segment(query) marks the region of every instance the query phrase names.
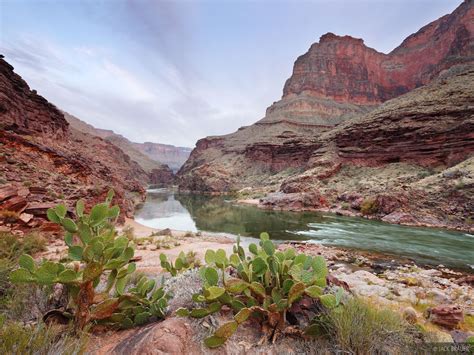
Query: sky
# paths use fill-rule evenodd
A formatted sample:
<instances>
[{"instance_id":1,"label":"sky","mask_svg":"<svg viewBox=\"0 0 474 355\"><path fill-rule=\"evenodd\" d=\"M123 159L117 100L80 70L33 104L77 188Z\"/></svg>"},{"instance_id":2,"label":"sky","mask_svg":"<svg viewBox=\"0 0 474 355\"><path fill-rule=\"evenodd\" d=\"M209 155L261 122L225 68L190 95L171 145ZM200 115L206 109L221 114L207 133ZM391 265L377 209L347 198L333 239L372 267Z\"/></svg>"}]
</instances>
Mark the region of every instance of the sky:
<instances>
[{"instance_id":1,"label":"sky","mask_svg":"<svg viewBox=\"0 0 474 355\"><path fill-rule=\"evenodd\" d=\"M462 0L288 0L284 1L270 0L177 0L173 1L149 0L0 0L0 52L30 86L61 109L99 128L110 129L136 142L148 141L193 147L198 139L211 135L229 134L242 126L251 124L262 118L267 107L281 98L284 82L291 74L294 61L326 32L363 38L366 45L386 54L401 43L403 39L431 21L451 12L460 4Z\"/></svg>"}]
</instances>

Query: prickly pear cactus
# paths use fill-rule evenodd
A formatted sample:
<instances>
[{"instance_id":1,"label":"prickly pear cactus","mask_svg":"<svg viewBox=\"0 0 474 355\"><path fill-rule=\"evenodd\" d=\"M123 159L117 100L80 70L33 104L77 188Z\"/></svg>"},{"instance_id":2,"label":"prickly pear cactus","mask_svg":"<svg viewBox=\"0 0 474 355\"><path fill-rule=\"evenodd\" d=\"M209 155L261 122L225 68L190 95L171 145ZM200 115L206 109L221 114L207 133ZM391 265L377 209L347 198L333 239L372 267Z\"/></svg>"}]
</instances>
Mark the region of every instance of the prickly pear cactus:
<instances>
[{"instance_id":1,"label":"prickly pear cactus","mask_svg":"<svg viewBox=\"0 0 474 355\"><path fill-rule=\"evenodd\" d=\"M105 202L96 205L91 209L89 214L85 213L85 206L82 199L77 202L75 210L76 220L69 218L66 206L61 204L46 212L49 220L62 226L65 231L65 242L68 247L68 257L70 261L66 263L46 261L37 265L30 255L22 255L19 260L19 268L11 273L10 278L12 282L28 282L46 285L58 283L66 285L70 295L70 303L74 310L75 326L81 329L90 322L99 323L121 328L126 328L146 323L155 318L163 318L168 298L162 288L157 286L154 280L142 277L134 288L127 289L129 278L135 272L136 266L131 260L134 255L134 249L127 237L117 235L114 225L120 213L119 206L110 206L115 193L111 190L108 194ZM101 281L107 279L105 289L98 293L96 289Z\"/></svg>"},{"instance_id":2,"label":"prickly pear cactus","mask_svg":"<svg viewBox=\"0 0 474 355\"><path fill-rule=\"evenodd\" d=\"M174 263L168 260L166 255L161 252L160 257L161 267L168 271L172 276L176 276L179 273L189 269L195 268L199 264L195 257L195 253L191 252L184 254L184 252L180 252Z\"/></svg>"},{"instance_id":3,"label":"prickly pear cactus","mask_svg":"<svg viewBox=\"0 0 474 355\"><path fill-rule=\"evenodd\" d=\"M326 278L328 271L326 263L322 256L313 257L303 254L296 254L293 249L278 251L267 233L261 233L259 245L253 243L249 245L249 255L245 252L238 239L232 254L228 257L223 249L215 251L207 250L205 257L206 265L200 269L203 282L203 289L201 293L193 295L193 300L207 305L201 308L188 309L182 308L177 311L177 315L199 318L205 317L220 310L225 305L233 310L234 314L233 320L219 327L213 335L205 339L205 343L209 348L220 347L237 330L238 326L255 314L260 314L272 330L284 331L287 326L286 321L286 314L293 304L306 296L319 301L323 307L332 308L339 305L343 290L338 290L337 294L325 294ZM228 268L232 268L232 277L226 277L225 273Z\"/></svg>"}]
</instances>

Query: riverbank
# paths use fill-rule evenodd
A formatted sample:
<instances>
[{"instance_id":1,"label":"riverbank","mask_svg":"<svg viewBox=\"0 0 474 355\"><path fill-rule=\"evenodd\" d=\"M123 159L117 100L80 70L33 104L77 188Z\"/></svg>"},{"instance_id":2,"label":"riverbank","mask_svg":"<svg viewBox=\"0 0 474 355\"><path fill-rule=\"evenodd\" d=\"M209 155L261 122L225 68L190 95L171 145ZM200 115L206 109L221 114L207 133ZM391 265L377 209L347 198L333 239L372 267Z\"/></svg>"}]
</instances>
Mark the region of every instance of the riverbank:
<instances>
[{"instance_id":1,"label":"riverbank","mask_svg":"<svg viewBox=\"0 0 474 355\"><path fill-rule=\"evenodd\" d=\"M282 250L290 247L310 255L322 255L326 258L333 283L340 285L353 294L365 299L376 307L383 307L391 309L403 315L409 322L418 324L420 328L431 334L433 341L442 342L462 342L470 336L474 335L474 307L472 303L474 292L472 275L451 270L443 267L435 268L420 267L405 260L391 260L385 256L299 242L281 243L278 248ZM194 251L198 260L202 260L206 249L223 249L230 254L235 237L231 235L208 233L192 233L174 230L159 230L144 226L131 219L127 219L125 225L121 228L122 232L129 234L133 232L137 245L136 255L141 259L137 261L138 270L158 278L168 274L160 268L158 255L163 252L171 261L181 252ZM140 329L121 332L96 337L89 351L95 354L105 354L111 350L124 349L136 351L135 347L153 344L162 349L178 349L199 352L199 345L193 340L203 336L202 325L200 321L173 317L173 310L182 305L173 303L170 307L170 317L161 323ZM230 349L241 349L240 339L249 339L258 332L250 326L245 326L229 342ZM197 287L195 277L187 272L177 281L179 285L184 284L192 290ZM278 346L286 346L290 349L302 345L294 339L288 338ZM156 244L161 241L169 244L161 249L156 249ZM273 345L266 345L268 351L272 351ZM160 340L159 344L154 341L159 334ZM140 244L140 239L148 241Z\"/></svg>"}]
</instances>

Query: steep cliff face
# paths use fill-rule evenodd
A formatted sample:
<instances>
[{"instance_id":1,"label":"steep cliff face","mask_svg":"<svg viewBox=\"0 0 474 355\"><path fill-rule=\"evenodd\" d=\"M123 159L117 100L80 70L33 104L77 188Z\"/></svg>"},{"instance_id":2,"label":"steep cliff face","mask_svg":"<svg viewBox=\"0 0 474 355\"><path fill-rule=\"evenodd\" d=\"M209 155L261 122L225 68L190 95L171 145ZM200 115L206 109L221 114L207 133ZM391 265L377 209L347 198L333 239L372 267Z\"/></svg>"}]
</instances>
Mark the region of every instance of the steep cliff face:
<instances>
[{"instance_id":1,"label":"steep cliff face","mask_svg":"<svg viewBox=\"0 0 474 355\"><path fill-rule=\"evenodd\" d=\"M3 60L3 56L0 56L0 115L1 117L0 128L20 132L47 135L60 138L64 138L68 130L68 124L61 113L54 106L41 96L37 94L35 90L30 90L26 82L20 76L13 72L13 67Z\"/></svg>"},{"instance_id":2,"label":"steep cliff face","mask_svg":"<svg viewBox=\"0 0 474 355\"><path fill-rule=\"evenodd\" d=\"M363 40L346 36L342 37L329 33L321 37L319 42L312 45L308 52L296 60L292 76L286 81L283 92L283 98L290 97L304 93L316 97L328 98L338 102L349 102L357 104L377 104L400 95L429 82L443 70L452 65L470 62L474 59L473 54L474 11L473 2L470 0L465 2L453 12L423 27L416 33L405 39L401 45L388 54L380 53L364 45Z\"/></svg>"},{"instance_id":3,"label":"steep cliff face","mask_svg":"<svg viewBox=\"0 0 474 355\"><path fill-rule=\"evenodd\" d=\"M49 226L45 221L46 209L62 201L69 205L82 196L89 205L103 198L109 188L113 187L116 191L116 201L127 214L132 212L134 204L144 197L144 187L148 179L147 173L118 147L100 138L71 128L61 112L53 105L30 89L26 83L16 74L8 63L0 58L0 119L1 123L0 136L0 176L2 188L0 192L0 210L11 210L23 216L17 221L27 227Z\"/></svg>"},{"instance_id":4,"label":"steep cliff face","mask_svg":"<svg viewBox=\"0 0 474 355\"><path fill-rule=\"evenodd\" d=\"M198 142L190 157L177 175L181 189L214 192L237 190L246 187L264 187L270 190L277 189L282 180L289 176L310 168L314 157L313 153L322 147L320 137L343 123L368 114L382 103L428 83L453 65L472 65L474 61L474 1L469 0L464 2L453 12L429 24L410 36L398 47L388 54L380 53L364 45L363 41L349 36L339 36L329 33L321 37L319 42L312 45L307 53L296 59L292 76L286 81L282 99L268 108L265 117L253 125L241 128L236 132L225 136L204 138ZM386 132L387 136L379 136L368 129L367 136L380 141L388 139L393 142L403 136L403 130L397 133L397 127L392 125L392 132ZM412 150L414 155L420 155L420 149L425 149L419 145L410 147L406 145L405 150ZM442 156L438 162L436 154L431 157L433 164L445 164L449 161ZM349 132L345 135L347 143L356 141L358 137ZM395 150L390 156L386 155L385 161L396 161L398 155ZM371 157L366 149L359 154ZM385 117L389 125L390 118Z\"/></svg>"},{"instance_id":5,"label":"steep cliff face","mask_svg":"<svg viewBox=\"0 0 474 355\"><path fill-rule=\"evenodd\" d=\"M262 199L262 205L271 208L322 209L332 208L335 212L357 214L361 212L390 222L442 226L472 230L470 222L474 216L474 108L472 104L474 100L474 66L453 67L431 83L385 103L369 114L352 120L320 136L317 149L313 151L306 171L289 177L282 182L279 192Z\"/></svg>"}]
</instances>

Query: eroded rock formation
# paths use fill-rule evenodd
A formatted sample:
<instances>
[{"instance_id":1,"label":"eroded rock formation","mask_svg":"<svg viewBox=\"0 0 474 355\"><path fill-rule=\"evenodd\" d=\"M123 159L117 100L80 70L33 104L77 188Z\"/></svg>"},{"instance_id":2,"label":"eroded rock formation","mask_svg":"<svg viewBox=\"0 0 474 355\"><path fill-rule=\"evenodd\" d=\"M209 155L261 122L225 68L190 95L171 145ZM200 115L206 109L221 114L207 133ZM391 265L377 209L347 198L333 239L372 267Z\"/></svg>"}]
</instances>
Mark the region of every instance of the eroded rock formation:
<instances>
[{"instance_id":1,"label":"eroded rock formation","mask_svg":"<svg viewBox=\"0 0 474 355\"><path fill-rule=\"evenodd\" d=\"M368 173L367 182L377 175L377 180L367 185L378 191L378 186L403 186L447 169L470 157L474 151L472 117L472 69L474 62L474 1L468 0L463 2L454 12L430 23L403 41L401 45L386 55L365 46L362 40L328 33L310 47L308 52L296 60L292 76L286 81L282 99L268 108L265 117L254 124L229 135L201 139L178 174L180 189L210 192L228 192L248 188L256 189L263 193L280 191L286 194L308 192L318 196L330 189L323 184L337 179L337 186L332 186L334 196L345 191L358 191L359 187L346 185L364 180L361 176ZM297 195L285 196L294 206ZM270 205L282 206L272 195ZM463 216L458 218L466 218L466 204L462 204ZM397 174L406 178L395 183ZM349 173L354 179L341 178ZM368 191L358 197L363 200ZM326 196L331 205L332 196ZM432 86L424 86L434 81Z\"/></svg>"},{"instance_id":2,"label":"eroded rock formation","mask_svg":"<svg viewBox=\"0 0 474 355\"><path fill-rule=\"evenodd\" d=\"M96 128L89 124L68 113L64 112L64 116L72 128L78 131L95 136L100 137L118 147L142 168L149 176L148 180L150 184L169 185L173 183L174 179L174 172L166 165L157 160L152 159L138 148L141 144L132 142L123 136L118 134L111 130L100 129Z\"/></svg>"},{"instance_id":3,"label":"eroded rock formation","mask_svg":"<svg viewBox=\"0 0 474 355\"><path fill-rule=\"evenodd\" d=\"M148 176L144 170L118 147L98 137L72 129L60 111L45 99L30 89L25 81L13 71L13 67L0 58L0 175L2 191L8 191L0 200L0 210L17 213L9 217L16 219L2 224L13 224L17 222L27 227L37 227L44 224L46 209L62 201L69 205L81 197L85 198L89 205L103 199L109 188L113 187L116 192L116 201L125 213L131 214L134 204L143 198Z\"/></svg>"}]
</instances>

